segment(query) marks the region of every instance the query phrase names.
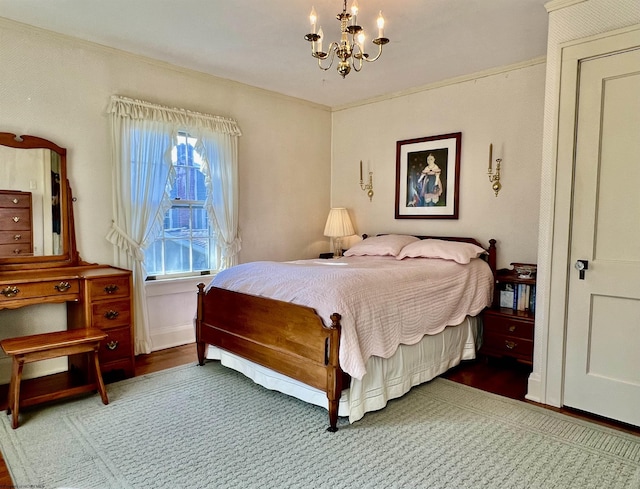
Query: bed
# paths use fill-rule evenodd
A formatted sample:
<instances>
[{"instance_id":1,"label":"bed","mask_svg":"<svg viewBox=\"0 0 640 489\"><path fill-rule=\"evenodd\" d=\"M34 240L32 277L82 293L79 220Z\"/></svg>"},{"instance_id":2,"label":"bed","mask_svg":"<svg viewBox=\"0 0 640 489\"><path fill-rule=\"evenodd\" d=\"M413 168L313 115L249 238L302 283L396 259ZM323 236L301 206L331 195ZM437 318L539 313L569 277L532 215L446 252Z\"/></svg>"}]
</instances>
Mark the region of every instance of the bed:
<instances>
[{"instance_id":1,"label":"bed","mask_svg":"<svg viewBox=\"0 0 640 489\"><path fill-rule=\"evenodd\" d=\"M198 361L201 366L208 359L218 359L225 365L241 372L262 385L328 408L330 431L337 431L338 416L348 416L351 423L360 419L366 412L381 409L389 399L401 396L417 384L428 381L464 360L474 358L478 340L478 314L491 304L495 279L496 250L494 239L486 249L472 238L382 235L365 239L348 250L343 258L328 260L301 260L289 262L256 262L239 265L219 273L208 285L199 284L195 325Z\"/></svg>"}]
</instances>

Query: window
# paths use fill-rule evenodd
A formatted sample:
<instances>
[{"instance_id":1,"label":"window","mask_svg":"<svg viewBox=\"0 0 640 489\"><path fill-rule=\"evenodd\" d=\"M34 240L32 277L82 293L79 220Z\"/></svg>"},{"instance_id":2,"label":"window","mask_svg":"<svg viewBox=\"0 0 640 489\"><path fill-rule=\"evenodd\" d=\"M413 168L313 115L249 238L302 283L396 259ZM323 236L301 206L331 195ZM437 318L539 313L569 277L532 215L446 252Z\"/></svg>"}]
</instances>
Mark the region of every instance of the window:
<instances>
[{"instance_id":1,"label":"window","mask_svg":"<svg viewBox=\"0 0 640 489\"><path fill-rule=\"evenodd\" d=\"M175 177L171 191L171 207L165 214L161 233L145 252L145 266L148 277L192 275L218 269L218 263L215 239L205 206L206 195L205 176L201 169L203 162L201 155L195 150L197 140L185 133L179 133L177 145L172 148L172 160Z\"/></svg>"}]
</instances>

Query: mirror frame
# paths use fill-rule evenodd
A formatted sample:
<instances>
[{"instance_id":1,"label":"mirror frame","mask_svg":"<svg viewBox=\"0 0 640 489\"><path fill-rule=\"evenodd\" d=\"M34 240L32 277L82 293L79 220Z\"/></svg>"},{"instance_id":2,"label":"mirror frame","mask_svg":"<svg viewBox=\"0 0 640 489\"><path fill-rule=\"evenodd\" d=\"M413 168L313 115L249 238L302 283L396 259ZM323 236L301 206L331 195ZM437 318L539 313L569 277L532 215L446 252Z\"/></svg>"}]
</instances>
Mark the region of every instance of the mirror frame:
<instances>
[{"instance_id":1,"label":"mirror frame","mask_svg":"<svg viewBox=\"0 0 640 489\"><path fill-rule=\"evenodd\" d=\"M60 183L61 235L62 254L56 255L11 257L0 257L0 271L23 270L76 266L80 264L80 260L76 246L72 203L73 199L67 175L66 156L66 149L46 139L28 135L18 136L12 133L0 132L0 145L20 149L48 149L60 155Z\"/></svg>"}]
</instances>

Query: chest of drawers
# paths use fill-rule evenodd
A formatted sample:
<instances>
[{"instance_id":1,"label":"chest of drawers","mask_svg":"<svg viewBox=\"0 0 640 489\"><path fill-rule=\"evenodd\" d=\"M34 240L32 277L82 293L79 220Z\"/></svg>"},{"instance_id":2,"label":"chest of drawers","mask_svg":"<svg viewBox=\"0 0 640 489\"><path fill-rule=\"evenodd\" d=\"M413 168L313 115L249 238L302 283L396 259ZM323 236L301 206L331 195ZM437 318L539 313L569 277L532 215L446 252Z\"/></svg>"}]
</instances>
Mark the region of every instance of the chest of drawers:
<instances>
[{"instance_id":1,"label":"chest of drawers","mask_svg":"<svg viewBox=\"0 0 640 489\"><path fill-rule=\"evenodd\" d=\"M506 309L501 310L489 309L484 312L483 323L483 342L481 352L490 356L500 357L505 356L514 358L524 363L532 364L533 360L534 330L534 320L533 316L523 314L519 316L516 312Z\"/></svg>"},{"instance_id":2,"label":"chest of drawers","mask_svg":"<svg viewBox=\"0 0 640 489\"><path fill-rule=\"evenodd\" d=\"M133 339L132 276L130 271L114 268L97 268L83 273L84 301L76 303L71 302L67 304L69 327L90 327L100 329L106 333L107 337L101 344L99 354L101 369L105 380L130 377L134 375L135 364Z\"/></svg>"},{"instance_id":3,"label":"chest of drawers","mask_svg":"<svg viewBox=\"0 0 640 489\"><path fill-rule=\"evenodd\" d=\"M31 193L27 192L0 190L0 256L14 256L23 255L28 256L33 254L32 227L32 198Z\"/></svg>"},{"instance_id":4,"label":"chest of drawers","mask_svg":"<svg viewBox=\"0 0 640 489\"><path fill-rule=\"evenodd\" d=\"M514 270L498 270L495 286L493 306L483 312L483 342L480 352L485 355L493 357L511 357L523 363L531 365L533 361L535 316L535 292L536 282L534 276L524 277ZM534 264L525 265L534 269ZM514 266L524 265L513 263Z\"/></svg>"}]
</instances>

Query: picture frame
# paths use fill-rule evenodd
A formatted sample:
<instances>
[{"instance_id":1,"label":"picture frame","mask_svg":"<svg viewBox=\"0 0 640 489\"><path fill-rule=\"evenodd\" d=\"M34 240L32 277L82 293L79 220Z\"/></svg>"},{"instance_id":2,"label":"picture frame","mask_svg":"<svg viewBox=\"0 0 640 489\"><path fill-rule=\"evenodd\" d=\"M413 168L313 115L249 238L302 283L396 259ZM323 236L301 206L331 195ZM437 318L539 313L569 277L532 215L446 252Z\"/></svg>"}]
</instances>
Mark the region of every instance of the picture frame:
<instances>
[{"instance_id":1,"label":"picture frame","mask_svg":"<svg viewBox=\"0 0 640 489\"><path fill-rule=\"evenodd\" d=\"M396 194L395 219L458 219L461 139L462 132L397 141L396 146Z\"/></svg>"}]
</instances>

